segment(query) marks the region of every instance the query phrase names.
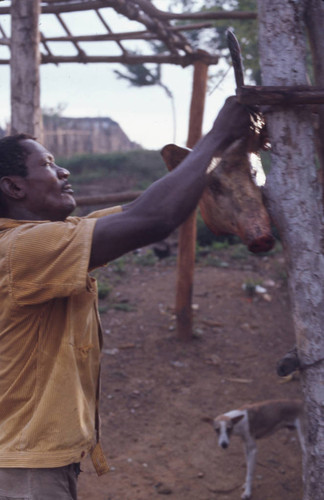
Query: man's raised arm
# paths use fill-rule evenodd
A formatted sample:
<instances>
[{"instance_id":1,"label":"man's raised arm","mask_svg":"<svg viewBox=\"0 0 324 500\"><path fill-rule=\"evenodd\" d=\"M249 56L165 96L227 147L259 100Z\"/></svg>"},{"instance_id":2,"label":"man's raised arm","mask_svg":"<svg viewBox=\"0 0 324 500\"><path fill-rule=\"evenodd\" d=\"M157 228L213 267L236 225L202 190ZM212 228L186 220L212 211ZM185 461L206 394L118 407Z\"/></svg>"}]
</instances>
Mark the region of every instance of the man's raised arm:
<instances>
[{"instance_id":1,"label":"man's raised arm","mask_svg":"<svg viewBox=\"0 0 324 500\"><path fill-rule=\"evenodd\" d=\"M192 151L181 163L177 168L152 184L142 195L133 202L124 206L122 212L98 219L94 228L91 254L89 268L101 266L127 252L161 240L166 237L188 217L198 204L206 183L206 171L213 156L220 155L235 139L248 135L250 127L250 115L247 109L238 103L235 97L228 98L218 115L211 130L199 141Z\"/></svg>"}]
</instances>

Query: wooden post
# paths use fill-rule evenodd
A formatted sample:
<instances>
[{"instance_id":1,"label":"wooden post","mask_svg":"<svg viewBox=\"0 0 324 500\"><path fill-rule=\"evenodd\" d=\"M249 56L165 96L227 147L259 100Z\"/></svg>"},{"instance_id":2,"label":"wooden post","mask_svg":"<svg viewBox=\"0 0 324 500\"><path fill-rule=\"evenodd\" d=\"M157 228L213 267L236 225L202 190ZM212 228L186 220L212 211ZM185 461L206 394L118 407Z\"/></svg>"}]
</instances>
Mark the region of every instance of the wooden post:
<instances>
[{"instance_id":1,"label":"wooden post","mask_svg":"<svg viewBox=\"0 0 324 500\"><path fill-rule=\"evenodd\" d=\"M181 225L179 232L178 259L177 268L176 312L177 326L177 337L181 340L190 340L193 334L192 325L192 297L196 239L196 212L193 212L189 218ZM191 148L197 143L201 136L207 81L208 69L208 65L201 61L197 61L194 66L193 89L191 102L187 146Z\"/></svg>"},{"instance_id":2,"label":"wooden post","mask_svg":"<svg viewBox=\"0 0 324 500\"><path fill-rule=\"evenodd\" d=\"M11 73L11 134L20 133L27 133L37 137L40 142L42 141L42 132L40 102L40 78L39 73L40 55L39 46L40 36L38 26L39 26L40 4L40 0L12 0L11 9L11 59L10 63Z\"/></svg>"}]
</instances>

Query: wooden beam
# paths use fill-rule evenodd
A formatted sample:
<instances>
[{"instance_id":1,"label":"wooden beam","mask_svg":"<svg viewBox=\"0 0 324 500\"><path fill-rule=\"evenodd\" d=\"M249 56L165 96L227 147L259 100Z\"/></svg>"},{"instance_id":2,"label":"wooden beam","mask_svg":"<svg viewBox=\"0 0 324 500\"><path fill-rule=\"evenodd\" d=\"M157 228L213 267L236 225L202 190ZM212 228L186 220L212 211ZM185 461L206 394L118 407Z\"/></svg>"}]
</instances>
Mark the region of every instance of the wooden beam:
<instances>
[{"instance_id":1,"label":"wooden beam","mask_svg":"<svg viewBox=\"0 0 324 500\"><path fill-rule=\"evenodd\" d=\"M71 40L77 51L79 56L82 58L84 57L85 53L80 47L78 44L78 42L74 40L73 36L68 27L64 21L62 17L58 12L56 15L56 17L57 19L65 31L67 35Z\"/></svg>"},{"instance_id":2,"label":"wooden beam","mask_svg":"<svg viewBox=\"0 0 324 500\"><path fill-rule=\"evenodd\" d=\"M190 340L193 335L192 312L192 297L195 259L196 235L196 211L194 211L184 223L179 227L179 240L177 270L176 299L176 304L175 309L177 324L177 337L181 340ZM197 61L194 66L194 72L192 96L190 109L189 128L187 146L191 148L197 143L201 136L205 99L207 84L208 67L203 61Z\"/></svg>"},{"instance_id":3,"label":"wooden beam","mask_svg":"<svg viewBox=\"0 0 324 500\"><path fill-rule=\"evenodd\" d=\"M138 5L149 15L153 18L164 19L164 20L179 19L228 19L233 12L234 11L207 11L195 13L174 13L162 11L157 8L152 4L150 0L133 0ZM235 14L239 14L239 19L252 19L256 18L256 12L240 12L236 11Z\"/></svg>"},{"instance_id":4,"label":"wooden beam","mask_svg":"<svg viewBox=\"0 0 324 500\"><path fill-rule=\"evenodd\" d=\"M158 39L157 35L148 31L137 31L135 32L108 33L102 34L93 35L63 36L58 36L46 37L46 35L43 36L43 41L48 42L81 42L104 41L111 41L134 40L147 40ZM188 31L198 29L211 27L213 25L210 23L195 23L182 26L170 27L171 31Z\"/></svg>"},{"instance_id":5,"label":"wooden beam","mask_svg":"<svg viewBox=\"0 0 324 500\"><path fill-rule=\"evenodd\" d=\"M42 141L42 131L40 101L40 88L39 65L40 55L39 51L40 37L38 28L39 24L40 7L39 0L12 0L11 9L12 26L11 45L11 59L10 63L11 69L11 133L28 133Z\"/></svg>"},{"instance_id":6,"label":"wooden beam","mask_svg":"<svg viewBox=\"0 0 324 500\"><path fill-rule=\"evenodd\" d=\"M324 104L324 87L298 86L243 86L236 89L238 99L242 104L251 105L280 105L284 106L302 104Z\"/></svg>"},{"instance_id":7,"label":"wooden beam","mask_svg":"<svg viewBox=\"0 0 324 500\"><path fill-rule=\"evenodd\" d=\"M98 18L107 31L110 36L114 34L113 33L110 27L100 12L100 10L99 9L95 10L95 11ZM127 55L128 51L126 50L121 42L121 40L116 40L116 42L118 46L124 55Z\"/></svg>"},{"instance_id":8,"label":"wooden beam","mask_svg":"<svg viewBox=\"0 0 324 500\"><path fill-rule=\"evenodd\" d=\"M174 13L164 12L161 18L171 20L238 20L257 19L257 13L253 11L210 11L208 12L204 12L188 13L178 14Z\"/></svg>"},{"instance_id":9,"label":"wooden beam","mask_svg":"<svg viewBox=\"0 0 324 500\"><path fill-rule=\"evenodd\" d=\"M77 11L90 10L98 8L102 8L109 7L103 0L96 0L98 1L80 2L73 3L61 2L53 3L53 5L49 4L50 5L45 5L42 1L41 12L45 14L52 14ZM9 6L0 6L0 15L5 14L10 15L10 11L11 7Z\"/></svg>"},{"instance_id":10,"label":"wooden beam","mask_svg":"<svg viewBox=\"0 0 324 500\"><path fill-rule=\"evenodd\" d=\"M160 11L160 18L171 20L234 20L257 19L257 11L210 11L191 13L173 13ZM67 2L58 0L54 2L50 0L46 5L42 5L41 10L43 14L51 14L89 10L112 7L112 8L117 4L116 0L96 0L96 1L68 3ZM0 14L10 14L10 7L0 7Z\"/></svg>"},{"instance_id":11,"label":"wooden beam","mask_svg":"<svg viewBox=\"0 0 324 500\"><path fill-rule=\"evenodd\" d=\"M54 56L42 54L41 61L42 64L48 64L52 63L56 64L61 63L112 63L133 64L150 63L179 65L185 67L199 60L203 61L206 65L213 64L217 64L219 59L217 55L212 55L195 53L190 56L185 54L185 56L166 54L139 55L103 56L89 56L87 55L81 58L78 56ZM0 64L8 64L10 60L0 59Z\"/></svg>"},{"instance_id":12,"label":"wooden beam","mask_svg":"<svg viewBox=\"0 0 324 500\"><path fill-rule=\"evenodd\" d=\"M3 38L1 39L0 40L0 45L4 45L10 47L10 39L8 38Z\"/></svg>"},{"instance_id":13,"label":"wooden beam","mask_svg":"<svg viewBox=\"0 0 324 500\"><path fill-rule=\"evenodd\" d=\"M41 64L50 64L81 63L85 64L100 63L143 64L147 63L166 64L171 64L186 67L194 63L194 62L200 59L194 55L192 56L168 55L168 54L163 55L159 54L154 55L116 56L86 56L82 57L78 56L57 56L46 54L41 54ZM212 55L208 58L203 58L202 61L206 64L217 64L219 59L216 55ZM10 64L10 58L2 58L0 61L0 65L6 65Z\"/></svg>"}]
</instances>

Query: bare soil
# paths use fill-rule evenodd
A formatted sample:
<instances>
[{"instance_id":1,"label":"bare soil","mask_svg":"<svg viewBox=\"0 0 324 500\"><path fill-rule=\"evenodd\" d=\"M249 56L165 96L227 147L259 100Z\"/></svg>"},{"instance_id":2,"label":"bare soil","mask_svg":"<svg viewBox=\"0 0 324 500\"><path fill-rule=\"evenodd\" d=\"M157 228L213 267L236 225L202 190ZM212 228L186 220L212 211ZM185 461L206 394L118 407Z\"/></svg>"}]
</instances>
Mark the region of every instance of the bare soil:
<instances>
[{"instance_id":1,"label":"bare soil","mask_svg":"<svg viewBox=\"0 0 324 500\"><path fill-rule=\"evenodd\" d=\"M153 500L167 496L175 500L239 500L245 473L245 459L241 441L235 436L227 450L219 449L213 427L203 420L238 407L243 404L273 398L298 397L302 394L298 377L286 382L276 375L276 363L294 345L294 339L283 257L279 250L263 257L239 252L241 247L234 246L207 255L196 263L193 296L194 322L194 336L188 343L178 340L174 313L176 282L176 260L174 256L151 263L152 253L134 254L101 270L98 276L100 282L109 283L110 293L100 301L104 340L102 363L102 395L101 399L102 443L111 469L109 473L98 478L88 457L83 464L79 482L79 500ZM253 493L253 500L298 500L302 498L301 455L295 431L282 430L259 443ZM260 284L267 292L250 295L241 285Z\"/></svg>"}]
</instances>

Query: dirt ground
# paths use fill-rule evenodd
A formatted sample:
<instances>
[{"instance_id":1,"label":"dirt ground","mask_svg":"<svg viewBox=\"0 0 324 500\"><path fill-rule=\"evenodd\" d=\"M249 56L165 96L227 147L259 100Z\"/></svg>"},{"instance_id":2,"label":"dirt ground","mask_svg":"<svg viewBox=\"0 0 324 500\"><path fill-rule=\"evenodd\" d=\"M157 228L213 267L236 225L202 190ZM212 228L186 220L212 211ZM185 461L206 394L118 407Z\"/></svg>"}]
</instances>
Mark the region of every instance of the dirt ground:
<instances>
[{"instance_id":1,"label":"dirt ground","mask_svg":"<svg viewBox=\"0 0 324 500\"><path fill-rule=\"evenodd\" d=\"M174 312L176 279L176 257L154 261L150 253L132 255L102 270L98 280L108 282L110 294L100 301L104 338L102 365L102 396L101 400L102 442L111 469L109 473L98 478L88 458L83 463L79 483L79 500L151 500L167 496L176 500L235 500L240 498L245 472L244 452L239 438L234 437L227 451L218 447L214 430L204 419L238 407L243 404L272 398L299 397L301 393L299 378L284 383L276 374L276 363L294 344L283 255L278 251L267 256L241 255L235 246L200 258L196 265L193 296L194 322L194 338L187 343L177 340ZM297 500L302 498L301 469L301 455L295 431L282 430L269 438L259 442L253 493L253 500ZM244 285L262 285L266 292L249 296Z\"/></svg>"}]
</instances>

